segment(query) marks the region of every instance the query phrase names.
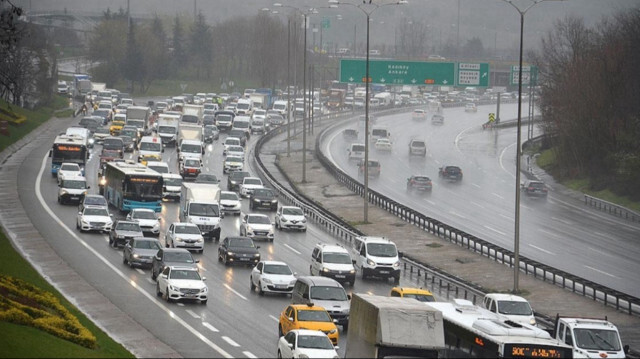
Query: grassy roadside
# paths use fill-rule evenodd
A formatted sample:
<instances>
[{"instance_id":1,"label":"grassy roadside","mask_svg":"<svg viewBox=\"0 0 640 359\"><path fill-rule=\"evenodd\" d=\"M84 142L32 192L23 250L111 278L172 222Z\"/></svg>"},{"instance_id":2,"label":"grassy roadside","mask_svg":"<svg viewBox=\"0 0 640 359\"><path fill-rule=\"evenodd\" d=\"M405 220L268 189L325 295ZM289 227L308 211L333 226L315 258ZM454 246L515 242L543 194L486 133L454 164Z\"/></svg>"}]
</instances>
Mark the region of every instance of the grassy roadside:
<instances>
[{"instance_id":1,"label":"grassy roadside","mask_svg":"<svg viewBox=\"0 0 640 359\"><path fill-rule=\"evenodd\" d=\"M245 88L255 88L255 84L248 82L235 82L234 89L228 88L225 91L220 89L221 84L213 80L172 80L168 79L164 80L154 80L146 93L141 93L136 83L135 93L131 94L135 97L148 97L171 96L177 96L183 93L189 93L193 94L200 93L230 93L235 91L240 92ZM129 87L129 82L121 81L114 86L124 92ZM186 85L184 92L181 87L182 84Z\"/></svg>"},{"instance_id":2,"label":"grassy roadside","mask_svg":"<svg viewBox=\"0 0 640 359\"><path fill-rule=\"evenodd\" d=\"M569 188L601 199L613 203L620 205L637 212L640 212L640 202L633 201L628 198L617 195L613 193L608 189L597 191L591 190L589 184L589 180L585 178L579 178L562 181L560 183ZM552 149L541 151L536 160L537 165L541 168L549 172L555 163L555 155Z\"/></svg>"},{"instance_id":3,"label":"grassy roadside","mask_svg":"<svg viewBox=\"0 0 640 359\"><path fill-rule=\"evenodd\" d=\"M54 295L62 305L74 315L82 325L88 329L97 338L97 349L90 349L59 338L48 333L32 327L0 321L0 358L9 357L58 357L71 358L134 357L123 347L114 341L78 310L74 305L69 302L38 273L13 247L3 231L0 231L0 273L24 280L33 285ZM70 110L62 110L68 107L68 99L59 95L51 107L40 108L35 111L25 110L13 105L11 110L27 117L27 121L19 126L9 126L10 136L0 135L0 151L11 145L48 120L55 112L58 117L67 117L71 115ZM0 99L0 106L7 108L8 104Z\"/></svg>"}]
</instances>

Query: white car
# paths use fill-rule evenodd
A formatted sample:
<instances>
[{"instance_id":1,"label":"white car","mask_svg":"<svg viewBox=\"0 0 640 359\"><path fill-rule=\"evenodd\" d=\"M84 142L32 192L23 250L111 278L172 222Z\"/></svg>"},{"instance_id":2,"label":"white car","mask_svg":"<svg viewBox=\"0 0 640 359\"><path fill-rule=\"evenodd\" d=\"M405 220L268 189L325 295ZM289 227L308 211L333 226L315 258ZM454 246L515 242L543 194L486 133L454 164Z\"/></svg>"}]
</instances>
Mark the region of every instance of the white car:
<instances>
[{"instance_id":1,"label":"white car","mask_svg":"<svg viewBox=\"0 0 640 359\"><path fill-rule=\"evenodd\" d=\"M232 145L227 147L226 151L226 155L231 156L241 157L244 161L245 155L244 149L242 146L238 145Z\"/></svg>"},{"instance_id":2,"label":"white car","mask_svg":"<svg viewBox=\"0 0 640 359\"><path fill-rule=\"evenodd\" d=\"M244 236L253 239L263 239L268 241L273 242L274 238L274 228L273 224L268 216L264 214L245 214L240 225L240 236Z\"/></svg>"},{"instance_id":3,"label":"white car","mask_svg":"<svg viewBox=\"0 0 640 359\"><path fill-rule=\"evenodd\" d=\"M413 120L422 121L426 120L427 118L426 112L422 109L415 109L412 114L412 118Z\"/></svg>"},{"instance_id":4,"label":"white car","mask_svg":"<svg viewBox=\"0 0 640 359\"><path fill-rule=\"evenodd\" d=\"M240 186L240 195L247 198L250 196L254 189L259 188L263 188L263 183L260 178L254 177L245 177L243 180L242 184Z\"/></svg>"},{"instance_id":5,"label":"white car","mask_svg":"<svg viewBox=\"0 0 640 359\"><path fill-rule=\"evenodd\" d=\"M381 138L376 141L374 146L376 150L381 151L391 152L392 150L392 143L389 139L385 138Z\"/></svg>"},{"instance_id":6,"label":"white car","mask_svg":"<svg viewBox=\"0 0 640 359\"><path fill-rule=\"evenodd\" d=\"M57 176L58 182L59 184L62 177L68 178L78 176L84 176L83 171L79 164L75 163L63 162L57 172Z\"/></svg>"},{"instance_id":7,"label":"white car","mask_svg":"<svg viewBox=\"0 0 640 359\"><path fill-rule=\"evenodd\" d=\"M295 329L290 331L285 335L279 338L278 343L278 358L340 358L336 351L339 347L333 345L331 341L323 331L303 329Z\"/></svg>"},{"instance_id":8,"label":"white car","mask_svg":"<svg viewBox=\"0 0 640 359\"><path fill-rule=\"evenodd\" d=\"M162 297L167 301L184 299L199 300L202 304L206 304L208 299L208 287L204 282L207 278L201 277L197 269L188 267L166 266L157 278L156 291L157 295Z\"/></svg>"},{"instance_id":9,"label":"white car","mask_svg":"<svg viewBox=\"0 0 640 359\"><path fill-rule=\"evenodd\" d=\"M110 232L113 225L113 219L106 207L101 206L85 205L81 212L78 212L76 224L76 228L82 232L87 231L98 231L106 233Z\"/></svg>"},{"instance_id":10,"label":"white car","mask_svg":"<svg viewBox=\"0 0 640 359\"><path fill-rule=\"evenodd\" d=\"M287 294L291 294L297 279L295 275L286 263L278 261L261 261L253 268L250 277L250 283L251 291L254 292L257 286L260 295L264 295L265 292Z\"/></svg>"},{"instance_id":11,"label":"white car","mask_svg":"<svg viewBox=\"0 0 640 359\"><path fill-rule=\"evenodd\" d=\"M307 229L307 220L305 215L303 211L299 207L291 206L280 206L275 215L275 227L280 230L291 229L299 230L305 232Z\"/></svg>"},{"instance_id":12,"label":"white car","mask_svg":"<svg viewBox=\"0 0 640 359\"><path fill-rule=\"evenodd\" d=\"M231 146L240 146L242 145L241 140L240 138L234 137L227 137L223 143L224 148L223 149L223 155L227 155L228 148Z\"/></svg>"},{"instance_id":13,"label":"white car","mask_svg":"<svg viewBox=\"0 0 640 359\"><path fill-rule=\"evenodd\" d=\"M228 191L220 191L220 203L222 210L225 214L229 213L233 213L235 215L240 215L241 209L241 203L240 198L236 192Z\"/></svg>"},{"instance_id":14,"label":"white car","mask_svg":"<svg viewBox=\"0 0 640 359\"><path fill-rule=\"evenodd\" d=\"M200 230L196 224L183 222L173 222L165 234L165 242L166 246L176 248L185 248L191 250L196 250L201 253L204 251L204 238Z\"/></svg>"},{"instance_id":15,"label":"white car","mask_svg":"<svg viewBox=\"0 0 640 359\"><path fill-rule=\"evenodd\" d=\"M143 233L149 233L154 236L159 236L160 228L160 220L158 216L155 211L151 209L139 208L133 208L129 213L126 218L127 220L134 221L138 222Z\"/></svg>"},{"instance_id":16,"label":"white car","mask_svg":"<svg viewBox=\"0 0 640 359\"><path fill-rule=\"evenodd\" d=\"M265 120L267 115L267 111L262 109L255 109L253 114L252 116L252 120L260 119Z\"/></svg>"},{"instance_id":17,"label":"white car","mask_svg":"<svg viewBox=\"0 0 640 359\"><path fill-rule=\"evenodd\" d=\"M151 162L147 162L147 167L152 169L157 172L161 174L169 174L170 170L169 166L167 162L159 161L149 161Z\"/></svg>"},{"instance_id":18,"label":"white car","mask_svg":"<svg viewBox=\"0 0 640 359\"><path fill-rule=\"evenodd\" d=\"M233 156L227 156L223 161L223 173L228 173L234 171L242 171L244 168L244 163L242 158L241 157Z\"/></svg>"}]
</instances>

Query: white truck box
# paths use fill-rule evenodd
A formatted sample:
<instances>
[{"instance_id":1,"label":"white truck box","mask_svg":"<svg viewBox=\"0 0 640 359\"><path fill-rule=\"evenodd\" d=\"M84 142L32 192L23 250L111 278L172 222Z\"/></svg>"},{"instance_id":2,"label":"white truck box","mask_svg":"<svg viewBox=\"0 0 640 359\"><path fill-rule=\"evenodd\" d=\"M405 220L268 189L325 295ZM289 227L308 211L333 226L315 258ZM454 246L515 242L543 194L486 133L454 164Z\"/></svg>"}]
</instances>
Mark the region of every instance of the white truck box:
<instances>
[{"instance_id":1,"label":"white truck box","mask_svg":"<svg viewBox=\"0 0 640 359\"><path fill-rule=\"evenodd\" d=\"M180 211L179 218L181 222L190 222L196 224L205 238L214 238L219 242L221 231L220 222L223 217L219 203L220 197L220 188L217 184L182 182L180 198Z\"/></svg>"}]
</instances>

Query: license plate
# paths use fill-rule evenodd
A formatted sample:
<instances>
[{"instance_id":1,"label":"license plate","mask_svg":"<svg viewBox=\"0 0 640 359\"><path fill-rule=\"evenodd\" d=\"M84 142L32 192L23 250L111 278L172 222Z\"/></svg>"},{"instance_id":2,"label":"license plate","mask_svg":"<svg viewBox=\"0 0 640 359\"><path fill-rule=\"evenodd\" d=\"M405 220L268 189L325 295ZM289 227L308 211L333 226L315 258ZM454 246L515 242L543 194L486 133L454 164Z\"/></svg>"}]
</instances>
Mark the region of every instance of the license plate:
<instances>
[{"instance_id":1,"label":"license plate","mask_svg":"<svg viewBox=\"0 0 640 359\"><path fill-rule=\"evenodd\" d=\"M279 289L285 289L288 287L285 285L276 285L275 287Z\"/></svg>"},{"instance_id":2,"label":"license plate","mask_svg":"<svg viewBox=\"0 0 640 359\"><path fill-rule=\"evenodd\" d=\"M241 258L238 260L243 261L248 261L251 259L249 258Z\"/></svg>"},{"instance_id":3,"label":"license plate","mask_svg":"<svg viewBox=\"0 0 640 359\"><path fill-rule=\"evenodd\" d=\"M80 198L77 196L71 196L70 199L74 200L78 200Z\"/></svg>"},{"instance_id":4,"label":"license plate","mask_svg":"<svg viewBox=\"0 0 640 359\"><path fill-rule=\"evenodd\" d=\"M387 271L380 271L381 274L388 274L391 272Z\"/></svg>"},{"instance_id":5,"label":"license plate","mask_svg":"<svg viewBox=\"0 0 640 359\"><path fill-rule=\"evenodd\" d=\"M336 278L345 278L345 275L336 275Z\"/></svg>"},{"instance_id":6,"label":"license plate","mask_svg":"<svg viewBox=\"0 0 640 359\"><path fill-rule=\"evenodd\" d=\"M186 246L190 246L191 247L195 246L195 244L191 243L186 243Z\"/></svg>"},{"instance_id":7,"label":"license plate","mask_svg":"<svg viewBox=\"0 0 640 359\"><path fill-rule=\"evenodd\" d=\"M184 297L191 298L193 298L197 296L196 294L185 294Z\"/></svg>"}]
</instances>

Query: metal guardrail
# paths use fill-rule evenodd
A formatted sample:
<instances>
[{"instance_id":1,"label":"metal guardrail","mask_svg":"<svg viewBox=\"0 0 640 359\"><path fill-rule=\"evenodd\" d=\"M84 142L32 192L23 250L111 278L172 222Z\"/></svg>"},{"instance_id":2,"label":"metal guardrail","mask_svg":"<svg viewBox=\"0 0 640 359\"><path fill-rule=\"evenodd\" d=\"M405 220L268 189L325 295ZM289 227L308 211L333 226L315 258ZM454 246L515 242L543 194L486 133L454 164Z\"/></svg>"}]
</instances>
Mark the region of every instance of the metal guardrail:
<instances>
[{"instance_id":1,"label":"metal guardrail","mask_svg":"<svg viewBox=\"0 0 640 359\"><path fill-rule=\"evenodd\" d=\"M368 189L369 202L426 231L501 263L513 267L514 263L513 252L451 226L436 219L427 216L373 190ZM640 299L607 287L572 274L541 263L520 255L520 270L537 278L584 296L631 315L640 315ZM328 126L316 139L316 156L322 164L337 180L357 194L363 196L365 186L336 167L319 149L324 136L337 125Z\"/></svg>"},{"instance_id":2,"label":"metal guardrail","mask_svg":"<svg viewBox=\"0 0 640 359\"><path fill-rule=\"evenodd\" d=\"M584 199L586 205L593 207L597 209L622 218L625 219L630 220L633 222L640 221L640 214L630 209L595 197L585 194Z\"/></svg>"}]
</instances>

